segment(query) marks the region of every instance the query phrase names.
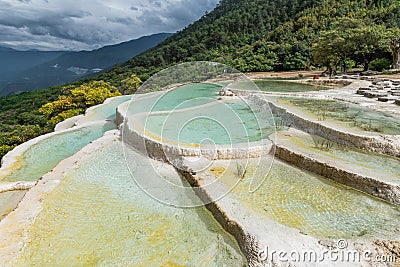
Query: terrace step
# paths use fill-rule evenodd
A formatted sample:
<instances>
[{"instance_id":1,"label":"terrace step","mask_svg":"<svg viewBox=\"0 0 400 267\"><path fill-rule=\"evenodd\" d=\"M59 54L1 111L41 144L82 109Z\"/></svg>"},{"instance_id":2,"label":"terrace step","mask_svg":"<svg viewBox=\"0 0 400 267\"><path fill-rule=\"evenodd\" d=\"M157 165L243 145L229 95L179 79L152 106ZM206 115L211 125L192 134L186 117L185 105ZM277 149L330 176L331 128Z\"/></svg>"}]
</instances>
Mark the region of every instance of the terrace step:
<instances>
[{"instance_id":1,"label":"terrace step","mask_svg":"<svg viewBox=\"0 0 400 267\"><path fill-rule=\"evenodd\" d=\"M360 95L364 95L369 92L370 92L371 89L365 90L367 89L359 89L359 91L358 89L356 93Z\"/></svg>"},{"instance_id":2,"label":"terrace step","mask_svg":"<svg viewBox=\"0 0 400 267\"><path fill-rule=\"evenodd\" d=\"M386 97L380 97L379 96L378 101L383 102L385 102L394 101L398 99L398 97L393 96L390 96Z\"/></svg>"},{"instance_id":3,"label":"terrace step","mask_svg":"<svg viewBox=\"0 0 400 267\"><path fill-rule=\"evenodd\" d=\"M367 92L363 95L369 98L373 98L386 97L388 96L388 93L386 92L370 91L371 92Z\"/></svg>"}]
</instances>

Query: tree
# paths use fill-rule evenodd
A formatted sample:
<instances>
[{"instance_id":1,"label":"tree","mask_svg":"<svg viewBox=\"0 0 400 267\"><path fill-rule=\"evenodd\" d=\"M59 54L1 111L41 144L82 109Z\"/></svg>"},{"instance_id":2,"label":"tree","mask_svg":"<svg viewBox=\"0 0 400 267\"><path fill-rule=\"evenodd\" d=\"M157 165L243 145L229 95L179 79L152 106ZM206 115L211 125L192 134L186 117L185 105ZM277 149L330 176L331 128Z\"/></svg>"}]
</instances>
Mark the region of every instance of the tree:
<instances>
[{"instance_id":1,"label":"tree","mask_svg":"<svg viewBox=\"0 0 400 267\"><path fill-rule=\"evenodd\" d=\"M400 39L399 35L400 35L399 31L393 31L392 34L392 39L390 45L392 56L393 61L392 68L397 69L399 69L400 67Z\"/></svg>"},{"instance_id":2,"label":"tree","mask_svg":"<svg viewBox=\"0 0 400 267\"><path fill-rule=\"evenodd\" d=\"M359 28L349 30L349 38L348 42L354 46L354 59L358 62L364 64L364 71L369 70L369 65L371 61L380 57L386 52L390 52L390 35L388 31L385 26L379 25L374 25L372 26L366 26Z\"/></svg>"},{"instance_id":3,"label":"tree","mask_svg":"<svg viewBox=\"0 0 400 267\"><path fill-rule=\"evenodd\" d=\"M343 18L333 25L336 29L322 32L314 44L312 49L315 64L326 66L331 75L336 69L340 66L345 73L349 65L355 62L364 65L364 71L369 70L370 62L376 59L385 57L386 54L390 52L390 44L393 37L393 29L388 29L384 26L380 25L364 25L361 21L345 18Z\"/></svg>"},{"instance_id":4,"label":"tree","mask_svg":"<svg viewBox=\"0 0 400 267\"><path fill-rule=\"evenodd\" d=\"M393 58L393 63L392 67L396 69L399 68L400 68L400 38L397 40L392 40L391 45L392 54Z\"/></svg>"},{"instance_id":5,"label":"tree","mask_svg":"<svg viewBox=\"0 0 400 267\"><path fill-rule=\"evenodd\" d=\"M349 68L354 64L353 57L356 48L354 43L349 41L352 35L351 31L357 28L361 28L366 25L362 20L345 17L341 17L332 23L332 30L320 32L319 36L313 45L312 50L313 59L316 64L322 65L327 67L327 71L332 75L339 67L345 74Z\"/></svg>"},{"instance_id":6,"label":"tree","mask_svg":"<svg viewBox=\"0 0 400 267\"><path fill-rule=\"evenodd\" d=\"M345 62L348 53L347 48L348 46L342 32L335 30L330 31L322 32L317 40L314 44L312 48L312 52L315 63L326 67L328 72L330 76L337 71L337 69L341 62Z\"/></svg>"}]
</instances>

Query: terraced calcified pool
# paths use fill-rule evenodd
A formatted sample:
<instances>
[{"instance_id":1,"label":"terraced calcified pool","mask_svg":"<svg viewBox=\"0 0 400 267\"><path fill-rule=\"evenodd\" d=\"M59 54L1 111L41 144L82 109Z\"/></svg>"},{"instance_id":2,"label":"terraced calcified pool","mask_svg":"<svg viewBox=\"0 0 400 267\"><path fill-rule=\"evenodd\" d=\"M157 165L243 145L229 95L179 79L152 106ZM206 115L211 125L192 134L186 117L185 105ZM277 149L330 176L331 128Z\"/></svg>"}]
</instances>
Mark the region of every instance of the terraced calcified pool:
<instances>
[{"instance_id":1,"label":"terraced calcified pool","mask_svg":"<svg viewBox=\"0 0 400 267\"><path fill-rule=\"evenodd\" d=\"M306 113L313 118L322 121L326 121L340 125L349 128L357 129L366 132L371 132L392 135L400 135L400 124L399 117L390 115L385 113L361 107L357 105L333 100L327 100L303 98L282 97L278 99L278 103L282 104L285 106L294 107Z\"/></svg>"},{"instance_id":2,"label":"terraced calcified pool","mask_svg":"<svg viewBox=\"0 0 400 267\"><path fill-rule=\"evenodd\" d=\"M115 112L117 107L121 104L132 99L132 95L128 95L126 96L122 96L113 98L106 100L106 103L93 107L87 115L77 121L81 125L85 123L94 122L94 121L113 120L115 119Z\"/></svg>"},{"instance_id":3,"label":"terraced calcified pool","mask_svg":"<svg viewBox=\"0 0 400 267\"><path fill-rule=\"evenodd\" d=\"M180 143L193 144L199 144L206 140L211 140L216 144L234 144L252 142L266 138L274 132L275 126L273 118L268 117L266 112L259 110L251 103L236 99L219 102L215 101L210 105L169 113L154 114L147 117L143 117L145 128L157 136L161 136L165 140L172 140ZM191 105L190 100L187 104Z\"/></svg>"},{"instance_id":4,"label":"terraced calcified pool","mask_svg":"<svg viewBox=\"0 0 400 267\"><path fill-rule=\"evenodd\" d=\"M129 114L136 114L141 112L145 112L168 111L188 108L209 103L217 99L218 93L222 86L217 84L203 83L191 84L181 86L169 91L163 92L156 92L151 94L141 95L136 95L133 97L128 110Z\"/></svg>"},{"instance_id":5,"label":"terraced calcified pool","mask_svg":"<svg viewBox=\"0 0 400 267\"><path fill-rule=\"evenodd\" d=\"M280 143L300 151L305 154L312 154L317 157L324 156L336 163L343 163L350 167L353 172L369 174L373 177L379 177L384 180L389 182L400 183L400 159L372 152L368 152L358 149L338 144L327 140L321 137L307 134L298 130L290 129L291 130L282 132L277 135Z\"/></svg>"},{"instance_id":6,"label":"terraced calcified pool","mask_svg":"<svg viewBox=\"0 0 400 267\"><path fill-rule=\"evenodd\" d=\"M107 266L245 266L245 261L238 248L237 244L225 233L204 208L182 209L164 205L146 195L133 180L126 166L122 145L118 140L105 144L80 162L77 168L70 172L56 189L48 195L44 202L44 207L29 232L29 242L14 266L46 265L57 266L90 266L94 265ZM152 175L150 161L130 150L129 164L136 166L132 171L137 175ZM170 179L178 183L182 183L178 175L170 171ZM175 195L171 188L164 188L167 194ZM186 199L195 198L194 193Z\"/></svg>"},{"instance_id":7,"label":"terraced calcified pool","mask_svg":"<svg viewBox=\"0 0 400 267\"><path fill-rule=\"evenodd\" d=\"M119 140L105 144L79 162L75 169L68 172L57 188L43 199L43 209L27 234L29 239L17 260L14 266L43 265L59 266L66 265L136 266L244 266L246 263L235 241L225 233L204 208L180 209L165 205L149 197L132 177L126 166L130 166L134 176L150 182L146 185L157 189L170 198L177 198L189 206L196 197L193 193L183 195L175 191L172 183L187 186L169 165L153 162L128 148L128 161ZM276 160L267 179L258 190L251 194L248 190L256 163L252 160L245 176L233 190L232 195L240 200L250 209L276 222L297 229L306 234L320 237L341 238L373 236L381 238L387 237L400 228L400 212L399 208ZM185 143L199 143L211 139L218 144L227 144L258 140L270 135L275 127L271 121L258 118L260 111L252 110L242 102L234 100L214 104L220 86L196 84L181 87L168 93L160 98L161 94L156 93L151 96L139 96L131 105L129 112L167 111L174 110L171 114L162 113L149 115L146 127L155 134ZM43 144L42 148L30 152L31 164L42 166L35 176L67 156L64 150L68 150L71 155L82 147L80 136L86 141L100 137L105 130L104 126L92 135L93 129L79 130L67 136L61 136ZM232 166L223 176L224 168L215 169L222 176L221 181L231 186L236 166ZM152 183L155 168L171 185ZM38 158L34 155L51 155L59 158L50 164L45 157Z\"/></svg>"},{"instance_id":8,"label":"terraced calcified pool","mask_svg":"<svg viewBox=\"0 0 400 267\"><path fill-rule=\"evenodd\" d=\"M77 152L92 141L101 137L105 132L115 128L116 126L112 123L100 122L97 123L63 132L56 134L41 141L34 145L24 152L22 156L18 158L17 169L2 173L0 177L0 181L35 181L55 167L60 161L71 156Z\"/></svg>"},{"instance_id":9,"label":"terraced calcified pool","mask_svg":"<svg viewBox=\"0 0 400 267\"><path fill-rule=\"evenodd\" d=\"M400 229L400 208L389 204L352 189L330 181L324 178L291 166L278 160L275 160L270 173L260 189L253 193L248 192L253 170L255 169L254 162L249 165L246 175L230 193L240 200L252 210L270 219L287 226L297 229L306 234L326 238L353 238L370 236L382 238L390 238L392 234ZM230 187L236 166L231 166L219 180Z\"/></svg>"},{"instance_id":10,"label":"terraced calcified pool","mask_svg":"<svg viewBox=\"0 0 400 267\"><path fill-rule=\"evenodd\" d=\"M174 89L163 94L161 98L158 99L151 111L153 112L158 111L168 111L178 109L183 109L201 105L209 103L216 99L219 91L222 87L218 84L204 83L200 83L196 84L190 84L178 87Z\"/></svg>"}]
</instances>

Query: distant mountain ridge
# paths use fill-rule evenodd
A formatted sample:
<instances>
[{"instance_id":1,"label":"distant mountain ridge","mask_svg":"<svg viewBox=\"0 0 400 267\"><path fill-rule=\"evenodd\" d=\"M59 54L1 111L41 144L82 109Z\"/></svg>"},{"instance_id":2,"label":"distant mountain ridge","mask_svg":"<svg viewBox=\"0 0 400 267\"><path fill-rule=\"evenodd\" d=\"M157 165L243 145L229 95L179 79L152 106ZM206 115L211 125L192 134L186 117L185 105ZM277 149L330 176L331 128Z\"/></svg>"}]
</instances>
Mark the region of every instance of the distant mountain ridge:
<instances>
[{"instance_id":1,"label":"distant mountain ridge","mask_svg":"<svg viewBox=\"0 0 400 267\"><path fill-rule=\"evenodd\" d=\"M18 51L14 49L8 47L0 46L0 52L9 51L9 52L12 51Z\"/></svg>"},{"instance_id":2,"label":"distant mountain ridge","mask_svg":"<svg viewBox=\"0 0 400 267\"><path fill-rule=\"evenodd\" d=\"M4 47L0 47L0 91L3 86L13 77L17 75L21 72L29 69L39 64L41 64L56 58L65 52L31 51L20 51L10 48Z\"/></svg>"},{"instance_id":3,"label":"distant mountain ridge","mask_svg":"<svg viewBox=\"0 0 400 267\"><path fill-rule=\"evenodd\" d=\"M59 85L77 80L88 75L94 74L111 67L116 64L124 62L131 58L136 56L157 45L171 35L170 33L160 33L125 42L115 45L106 46L92 51L66 52L21 51L16 50L4 47L0 47L0 96L16 93L23 91L27 91Z\"/></svg>"}]
</instances>

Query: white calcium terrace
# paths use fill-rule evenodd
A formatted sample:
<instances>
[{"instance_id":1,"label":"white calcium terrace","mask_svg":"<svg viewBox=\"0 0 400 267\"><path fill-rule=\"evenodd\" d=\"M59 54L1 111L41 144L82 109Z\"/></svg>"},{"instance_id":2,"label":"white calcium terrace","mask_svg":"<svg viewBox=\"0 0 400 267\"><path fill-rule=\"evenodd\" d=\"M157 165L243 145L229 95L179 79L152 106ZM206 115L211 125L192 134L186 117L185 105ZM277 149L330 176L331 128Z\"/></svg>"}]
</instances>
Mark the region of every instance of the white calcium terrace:
<instances>
[{"instance_id":1,"label":"white calcium terrace","mask_svg":"<svg viewBox=\"0 0 400 267\"><path fill-rule=\"evenodd\" d=\"M209 151L203 147L204 154L199 143L190 143L191 147L178 142L178 138L163 138L163 132L156 134L147 130L143 118L149 119L150 113L128 113L129 104L125 103L118 108L117 115L124 142L139 148L150 157L169 162L182 168L185 176L205 203L211 203L208 207L221 224L238 240L239 244L252 265L263 264L253 253L262 246L271 246L279 250L302 248L306 251L322 251L335 243L335 239L319 239L318 236L329 237L329 233L334 227L332 222L343 228L331 236L338 238L349 238L349 249L354 249L361 254L362 250L377 249L375 239L380 237L394 243L399 241L399 237L391 235L398 230L399 224L387 225L389 232L379 231L378 225L385 222L372 222L377 218L391 220L399 215L399 208L350 189L333 184L321 189L339 193L348 192L346 197L349 210L345 211L346 204L330 202L328 211L337 214L327 218L323 213L319 214L311 209L309 216L316 216L316 221L308 220L303 222L304 229L300 231L276 225L285 224L295 228L300 227L299 221L294 220L292 225L286 223L292 215L282 207L277 209L278 213L264 219L263 223L255 223L260 216L247 211L245 207L241 208L248 198L252 199L256 197L248 192L242 191L243 198L235 198L235 194L220 198L226 190L219 180L225 172L229 173L225 179L229 180L227 188L235 190L241 182L233 178L235 176L234 167L216 166L223 172L220 176L214 175L211 167L208 174L197 170L203 168L205 164L195 165L190 162L201 162L200 158L206 158L222 165L223 159L232 159L266 157L271 147L257 150L258 142L241 145L241 153L237 153L233 150L224 151L224 145L217 144ZM270 106L273 112L293 127L328 138L337 142L383 153L398 155L398 137L394 135L386 136L374 133L368 133L352 130L346 131L340 127L315 120L310 120L293 111L288 111L267 100L262 95L247 91L238 93L243 97L256 103L265 112ZM377 196L396 204L400 203L398 183L388 182L388 179L371 178L363 177L356 173L349 172L346 179L346 172L339 166L330 166L314 157L315 165L305 162L296 165L366 192ZM262 194L255 199L266 202L261 198L270 192L280 194L278 189L284 189L295 182L287 184L278 184L267 191L257 190ZM330 199L322 195L320 199L309 198L314 207L328 205ZM170 118L181 112L191 117L190 111L197 108L169 113L156 113ZM304 191L304 185L298 185L296 194L308 198L312 191ZM366 210L371 209L372 213L357 214L356 210L363 210L359 203L367 201ZM333 175L327 171L318 172L320 167L336 168L338 175ZM278 146L279 152L278 156L291 163L296 163L287 156L283 155L282 148ZM282 170L294 167L287 166L277 170L278 181L283 181ZM287 198L288 203L301 203L300 199ZM305 176L305 182L309 182L311 187L314 178ZM199 110L210 109L210 104L203 106L199 106ZM311 266L309 262L297 264L301 266ZM181 165L176 164L176 157L181 158ZM180 121L187 121L188 117L182 116ZM359 232L351 234L352 229L359 229ZM164 121L158 127L167 125ZM260 224L267 226L260 230ZM267 233L275 233L273 238ZM296 244L295 240L299 241L302 245ZM288 149L287 154L294 153ZM270 236L266 241L264 235ZM279 231L273 228L282 227ZM381 209L385 209L386 213L382 213ZM326 231L318 233L318 229ZM338 266L336 261L331 264ZM196 114L201 117L202 112ZM307 158L300 153L300 157ZM300 210L306 208L299 206ZM355 263L350 262L349 267ZM272 207L277 204L271 203Z\"/></svg>"},{"instance_id":2,"label":"white calcium terrace","mask_svg":"<svg viewBox=\"0 0 400 267\"><path fill-rule=\"evenodd\" d=\"M308 172L278 160L273 163L269 175L265 177L273 160L270 154L277 148L279 157L292 164L293 152L305 159L310 149L293 145L294 138L283 144L285 131L279 133L276 141L272 129L280 128L271 120L256 125L261 129L259 134L250 121L258 120L269 108L296 129L287 129L287 125L280 125L289 132L301 136L307 131L344 144L358 138L379 138L369 142L375 151L391 154L396 143L386 148L375 145L382 141L379 134L366 135L343 131L340 127L332 127L328 137L325 132L328 127L318 120L310 121L295 111L272 105L261 95L247 91L243 98L226 98L218 100L219 86L207 83L193 102L193 90L201 89L201 84L179 86L168 91L168 97L162 98L165 92L136 96L136 101L121 103L130 97L110 100L103 106L92 108L85 117L77 117L58 129L79 125L64 131L68 133L88 126L79 124L93 119L112 120L109 112L114 112L120 132L112 131L87 146L71 157L63 160L28 192L17 208L0 222L0 263L18 266L48 263L55 265L70 264L134 265L141 266L154 264L165 265L188 264L208 266L231 265L267 266L271 264L278 266L365 266L379 266L372 262L372 257L397 253L400 241L398 220L400 211L398 207L329 180L334 178L315 169L307 162L301 168L309 168ZM270 252L295 252L299 254L312 252L320 258L328 250L361 254L371 251L370 257L361 257L360 262L350 259L299 260L295 262L286 261ZM219 224L237 240L231 240L203 208L181 209L163 205L152 198L155 192L162 192L164 201L197 206L204 204ZM16 149L5 158L5 167L10 170L29 147L47 138L43 137ZM333 162L328 160L330 152L313 149L315 166ZM201 127L184 123L197 115L199 119L203 113L214 120L199 120ZM381 183L382 188L397 180L377 178L372 170L366 174ZM344 155L340 164L334 165L339 173L349 169ZM205 139L204 129L215 132L214 141ZM234 133L232 139L226 139L223 131ZM360 178L356 183L361 187L368 183ZM250 190L254 180L258 181L256 190ZM138 185L135 175L147 183ZM243 131L235 130L242 121ZM183 122L177 130L171 127ZM154 99L163 98L154 106ZM243 143L240 135L249 141ZM283 156L282 147L288 151ZM78 235L83 239L76 242ZM163 135L164 130L172 131ZM119 104L115 114L115 104ZM177 185L185 190L177 190Z\"/></svg>"}]
</instances>

